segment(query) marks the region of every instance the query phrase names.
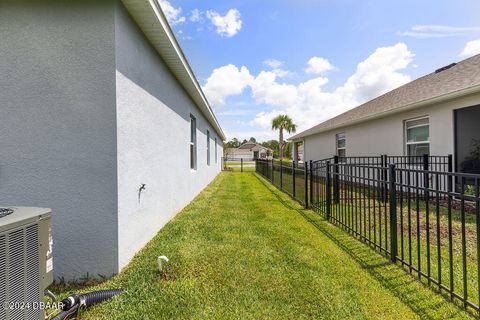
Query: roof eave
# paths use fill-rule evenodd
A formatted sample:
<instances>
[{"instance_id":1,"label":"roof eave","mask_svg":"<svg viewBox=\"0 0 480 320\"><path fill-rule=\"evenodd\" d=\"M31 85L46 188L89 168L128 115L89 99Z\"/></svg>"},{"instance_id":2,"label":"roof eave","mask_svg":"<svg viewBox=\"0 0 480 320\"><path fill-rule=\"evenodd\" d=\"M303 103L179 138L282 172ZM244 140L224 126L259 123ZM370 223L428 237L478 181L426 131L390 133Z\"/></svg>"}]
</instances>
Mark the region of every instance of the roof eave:
<instances>
[{"instance_id":1,"label":"roof eave","mask_svg":"<svg viewBox=\"0 0 480 320\"><path fill-rule=\"evenodd\" d=\"M227 139L193 72L180 46L177 41L169 24L157 0L122 0L122 2L147 38L163 59L169 69L182 86L190 96L202 113L217 132L222 140Z\"/></svg>"},{"instance_id":2,"label":"roof eave","mask_svg":"<svg viewBox=\"0 0 480 320\"><path fill-rule=\"evenodd\" d=\"M330 127L323 128L316 131L304 134L308 129L298 134L291 137L287 138L287 140L292 141L297 141L303 138L325 132L361 123L384 117L391 115L434 104L443 102L460 97L480 92L480 85L479 85L450 93L414 103L382 112L377 113L355 120L347 122Z\"/></svg>"}]
</instances>

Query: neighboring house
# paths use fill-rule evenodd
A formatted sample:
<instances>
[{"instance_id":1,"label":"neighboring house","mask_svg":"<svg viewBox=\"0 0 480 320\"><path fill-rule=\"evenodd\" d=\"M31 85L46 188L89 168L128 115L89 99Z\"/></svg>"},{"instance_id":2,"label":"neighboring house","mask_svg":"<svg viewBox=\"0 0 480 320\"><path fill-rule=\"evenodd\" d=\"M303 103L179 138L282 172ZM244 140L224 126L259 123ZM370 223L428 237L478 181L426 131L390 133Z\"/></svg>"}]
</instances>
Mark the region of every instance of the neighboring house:
<instances>
[{"instance_id":1,"label":"neighboring house","mask_svg":"<svg viewBox=\"0 0 480 320\"><path fill-rule=\"evenodd\" d=\"M475 141L480 141L480 54L458 63L446 66L363 104L353 109L302 132L290 137L297 147L299 143L304 145L304 156L307 161L327 158L333 155L346 156L361 156L387 154L392 155L441 155L454 154L456 170L475 172L475 168L466 169L465 165L475 157Z\"/></svg>"},{"instance_id":2,"label":"neighboring house","mask_svg":"<svg viewBox=\"0 0 480 320\"><path fill-rule=\"evenodd\" d=\"M304 146L302 141L298 142L296 142L293 146L293 157L294 161L301 163L304 161Z\"/></svg>"},{"instance_id":3,"label":"neighboring house","mask_svg":"<svg viewBox=\"0 0 480 320\"><path fill-rule=\"evenodd\" d=\"M231 148L226 150L226 156L227 160L242 159L249 159L247 160L256 159L271 159L272 154L272 150L254 142L248 142L243 144L237 148Z\"/></svg>"},{"instance_id":4,"label":"neighboring house","mask_svg":"<svg viewBox=\"0 0 480 320\"><path fill-rule=\"evenodd\" d=\"M0 62L0 151L0 204L47 207L53 208L54 266L55 276L71 279L87 275L111 275L120 271L143 246L180 210L186 205L220 172L224 135L157 1L130 0L44 1L3 1L0 12L1 57Z\"/></svg>"}]
</instances>

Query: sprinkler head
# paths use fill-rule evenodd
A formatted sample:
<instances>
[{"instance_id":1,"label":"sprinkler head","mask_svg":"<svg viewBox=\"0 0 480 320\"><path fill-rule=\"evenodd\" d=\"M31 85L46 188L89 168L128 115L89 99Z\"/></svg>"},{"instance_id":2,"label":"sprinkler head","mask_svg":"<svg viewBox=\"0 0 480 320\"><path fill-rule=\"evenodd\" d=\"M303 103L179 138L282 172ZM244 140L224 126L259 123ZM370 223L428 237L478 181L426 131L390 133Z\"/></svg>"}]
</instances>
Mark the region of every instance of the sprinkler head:
<instances>
[{"instance_id":1,"label":"sprinkler head","mask_svg":"<svg viewBox=\"0 0 480 320\"><path fill-rule=\"evenodd\" d=\"M157 259L158 269L161 274L163 274L164 270L163 272L163 262L167 262L169 261L168 257L164 256L159 256Z\"/></svg>"}]
</instances>

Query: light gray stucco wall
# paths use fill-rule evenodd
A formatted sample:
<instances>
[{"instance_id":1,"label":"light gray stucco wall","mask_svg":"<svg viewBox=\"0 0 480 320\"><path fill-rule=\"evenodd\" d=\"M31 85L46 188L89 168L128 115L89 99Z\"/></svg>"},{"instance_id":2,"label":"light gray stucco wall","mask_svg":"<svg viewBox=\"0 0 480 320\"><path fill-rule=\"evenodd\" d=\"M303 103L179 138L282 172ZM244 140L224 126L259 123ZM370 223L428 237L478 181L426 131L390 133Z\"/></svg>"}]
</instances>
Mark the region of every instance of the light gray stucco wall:
<instances>
[{"instance_id":1,"label":"light gray stucco wall","mask_svg":"<svg viewBox=\"0 0 480 320\"><path fill-rule=\"evenodd\" d=\"M56 277L77 278L87 273L108 275L117 272L117 198L115 76L114 41L114 11L113 0L61 1L14 0L0 2L0 153L0 203L9 205L49 207L53 208L54 272Z\"/></svg>"},{"instance_id":2,"label":"light gray stucco wall","mask_svg":"<svg viewBox=\"0 0 480 320\"><path fill-rule=\"evenodd\" d=\"M158 54L152 47L121 4L118 3L115 17L116 55L118 158L118 222L119 244L119 264L120 268L126 265L134 254L146 244L173 216L193 199L221 170L222 142L218 135L205 119L184 90L172 75ZM190 138L190 114L195 115L197 122L197 170L191 171L190 166L189 146ZM211 144L211 165L207 167L206 130L210 130ZM139 187L145 183L145 189L139 198ZM217 159L215 159L215 136L217 140Z\"/></svg>"},{"instance_id":3,"label":"light gray stucco wall","mask_svg":"<svg viewBox=\"0 0 480 320\"><path fill-rule=\"evenodd\" d=\"M336 145L335 134L346 132L347 156L368 156L385 154L392 155L405 155L404 121L428 115L430 126L430 155L446 155L454 153L454 119L453 110L480 104L480 94L475 94L441 103L404 112L373 120L305 137L305 152L307 160L315 160L328 158L336 154Z\"/></svg>"}]
</instances>

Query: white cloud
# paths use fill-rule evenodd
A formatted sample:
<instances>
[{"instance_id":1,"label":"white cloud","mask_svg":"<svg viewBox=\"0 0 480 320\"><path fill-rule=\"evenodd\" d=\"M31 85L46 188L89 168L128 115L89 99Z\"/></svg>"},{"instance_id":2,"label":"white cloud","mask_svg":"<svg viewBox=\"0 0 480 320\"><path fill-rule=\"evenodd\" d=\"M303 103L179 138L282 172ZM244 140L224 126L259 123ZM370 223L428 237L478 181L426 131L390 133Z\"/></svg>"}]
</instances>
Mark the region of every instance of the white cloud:
<instances>
[{"instance_id":1,"label":"white cloud","mask_svg":"<svg viewBox=\"0 0 480 320\"><path fill-rule=\"evenodd\" d=\"M256 115L255 117L250 123L251 126L257 126L263 128L271 128L271 120L275 117L283 113L279 110L273 110L268 112L263 111L257 114Z\"/></svg>"},{"instance_id":2,"label":"white cloud","mask_svg":"<svg viewBox=\"0 0 480 320\"><path fill-rule=\"evenodd\" d=\"M185 22L186 18L185 17L181 15L182 10L180 7L176 8L172 6L170 2L167 0L160 0L159 2L164 13L169 23L172 25L180 24Z\"/></svg>"},{"instance_id":3,"label":"white cloud","mask_svg":"<svg viewBox=\"0 0 480 320\"><path fill-rule=\"evenodd\" d=\"M480 54L480 39L476 40L474 40L467 42L464 48L460 54L461 57L469 57L478 54Z\"/></svg>"},{"instance_id":4,"label":"white cloud","mask_svg":"<svg viewBox=\"0 0 480 320\"><path fill-rule=\"evenodd\" d=\"M263 60L263 64L273 69L282 67L284 63L283 61L280 61L276 59L268 59L264 61Z\"/></svg>"},{"instance_id":5,"label":"white cloud","mask_svg":"<svg viewBox=\"0 0 480 320\"><path fill-rule=\"evenodd\" d=\"M343 87L336 89L353 96L358 100L363 101L374 97L411 80L410 76L401 73L396 71L405 69L411 62L414 56L408 49L404 43L399 43L393 46L378 48L375 52L362 62L358 64L356 72L347 81Z\"/></svg>"},{"instance_id":6,"label":"white cloud","mask_svg":"<svg viewBox=\"0 0 480 320\"><path fill-rule=\"evenodd\" d=\"M410 81L411 77L401 72L411 64L414 56L403 42L392 46L379 48L363 61L358 64L354 73L346 80L344 84L330 91L326 91L322 88L329 82L327 77L318 76L298 84L290 84L279 81L279 77L272 71L261 71L255 78L246 67L238 68L232 64L214 70L204 88L213 102L223 105L226 97L243 93L248 86L251 90L251 95L257 104L270 106L271 110L258 113L249 124L253 130L255 127L270 130L272 118L279 114L284 113L290 115L301 131L350 109L366 101L389 91Z\"/></svg>"},{"instance_id":7,"label":"white cloud","mask_svg":"<svg viewBox=\"0 0 480 320\"><path fill-rule=\"evenodd\" d=\"M224 16L213 10L207 10L205 13L196 8L189 13L188 20L193 23L204 24L204 15L208 18L216 28L217 33L223 36L232 37L240 31L242 26L241 13L236 9L230 9ZM167 0L159 0L162 10L171 26L186 23L188 18L182 15L182 7L175 7ZM204 27L199 27L196 31L202 31Z\"/></svg>"},{"instance_id":8,"label":"white cloud","mask_svg":"<svg viewBox=\"0 0 480 320\"><path fill-rule=\"evenodd\" d=\"M213 70L213 72L207 80L203 89L209 101L214 108L218 108L224 106L226 97L241 94L245 88L249 85L253 78L250 74L249 70L244 66L238 68L231 64Z\"/></svg>"},{"instance_id":9,"label":"white cloud","mask_svg":"<svg viewBox=\"0 0 480 320\"><path fill-rule=\"evenodd\" d=\"M278 77L283 78L291 75L291 73L289 71L281 69L273 69L272 72Z\"/></svg>"},{"instance_id":10,"label":"white cloud","mask_svg":"<svg viewBox=\"0 0 480 320\"><path fill-rule=\"evenodd\" d=\"M190 14L189 20L193 22L203 22L203 14L199 9L195 9L191 11L191 16Z\"/></svg>"},{"instance_id":11,"label":"white cloud","mask_svg":"<svg viewBox=\"0 0 480 320\"><path fill-rule=\"evenodd\" d=\"M218 12L211 10L207 10L206 15L210 20L216 27L217 33L223 36L231 37L238 33L241 29L242 25L242 20L240 20L240 12L236 9L230 9L225 16L221 16Z\"/></svg>"},{"instance_id":12,"label":"white cloud","mask_svg":"<svg viewBox=\"0 0 480 320\"><path fill-rule=\"evenodd\" d=\"M326 59L321 57L317 57L315 56L311 58L310 58L307 64L309 66L304 70L308 73L315 74L322 74L326 72L334 69L334 66Z\"/></svg>"},{"instance_id":13,"label":"white cloud","mask_svg":"<svg viewBox=\"0 0 480 320\"><path fill-rule=\"evenodd\" d=\"M276 59L268 59L264 61L263 60L263 64L271 68L271 72L272 72L277 76L283 78L281 77L286 77L291 75L292 74L288 71L281 68L284 64L284 62Z\"/></svg>"},{"instance_id":14,"label":"white cloud","mask_svg":"<svg viewBox=\"0 0 480 320\"><path fill-rule=\"evenodd\" d=\"M182 38L184 40L191 40L192 38L192 37L184 33L184 31L180 29L176 33L177 37Z\"/></svg>"},{"instance_id":15,"label":"white cloud","mask_svg":"<svg viewBox=\"0 0 480 320\"><path fill-rule=\"evenodd\" d=\"M397 32L397 35L418 38L440 38L457 36L466 34L475 33L480 33L480 27L457 27L441 25L416 25L411 27L410 31L401 32Z\"/></svg>"},{"instance_id":16,"label":"white cloud","mask_svg":"<svg viewBox=\"0 0 480 320\"><path fill-rule=\"evenodd\" d=\"M251 84L252 95L257 103L262 103L277 106L291 105L297 101L297 89L295 85L283 83L278 83L276 80L277 76L274 72L268 71L261 71Z\"/></svg>"},{"instance_id":17,"label":"white cloud","mask_svg":"<svg viewBox=\"0 0 480 320\"><path fill-rule=\"evenodd\" d=\"M298 126L298 130L303 130L348 110L364 102L410 81L409 76L399 72L407 67L411 62L414 56L404 43L399 43L394 46L379 48L365 60L359 63L355 72L343 85L331 91L323 91L322 87L329 81L324 77L318 77L301 83L297 85L290 85L278 83L272 75L267 76L261 73L253 80L252 93L256 101L274 106L274 110L270 112L260 112L251 123L267 129L272 118L280 113L285 113L291 116Z\"/></svg>"}]
</instances>

